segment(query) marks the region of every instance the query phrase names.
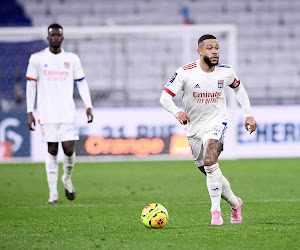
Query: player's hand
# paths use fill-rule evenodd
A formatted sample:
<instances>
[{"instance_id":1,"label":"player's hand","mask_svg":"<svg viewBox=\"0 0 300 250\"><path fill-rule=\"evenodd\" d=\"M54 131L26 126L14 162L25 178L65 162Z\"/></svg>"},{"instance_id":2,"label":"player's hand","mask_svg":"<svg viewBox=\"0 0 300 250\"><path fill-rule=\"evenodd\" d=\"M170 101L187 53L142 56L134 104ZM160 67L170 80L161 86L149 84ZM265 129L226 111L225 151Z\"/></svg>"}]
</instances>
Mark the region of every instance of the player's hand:
<instances>
[{"instance_id":1,"label":"player's hand","mask_svg":"<svg viewBox=\"0 0 300 250\"><path fill-rule=\"evenodd\" d=\"M29 112L28 114L28 118L27 123L29 130L35 131L33 130L35 130L35 124L36 126L35 119L35 118L32 113L33 112Z\"/></svg>"},{"instance_id":2,"label":"player's hand","mask_svg":"<svg viewBox=\"0 0 300 250\"><path fill-rule=\"evenodd\" d=\"M88 123L91 123L93 120L92 108L87 108L86 113L88 119Z\"/></svg>"},{"instance_id":3,"label":"player's hand","mask_svg":"<svg viewBox=\"0 0 300 250\"><path fill-rule=\"evenodd\" d=\"M250 134L256 130L257 126L257 124L253 116L249 117L246 117L245 122L245 127L247 131L249 131Z\"/></svg>"},{"instance_id":4,"label":"player's hand","mask_svg":"<svg viewBox=\"0 0 300 250\"><path fill-rule=\"evenodd\" d=\"M176 114L175 116L182 125L186 125L188 121L189 122L190 122L190 118L188 114L185 112L179 111L181 112L176 113Z\"/></svg>"}]
</instances>

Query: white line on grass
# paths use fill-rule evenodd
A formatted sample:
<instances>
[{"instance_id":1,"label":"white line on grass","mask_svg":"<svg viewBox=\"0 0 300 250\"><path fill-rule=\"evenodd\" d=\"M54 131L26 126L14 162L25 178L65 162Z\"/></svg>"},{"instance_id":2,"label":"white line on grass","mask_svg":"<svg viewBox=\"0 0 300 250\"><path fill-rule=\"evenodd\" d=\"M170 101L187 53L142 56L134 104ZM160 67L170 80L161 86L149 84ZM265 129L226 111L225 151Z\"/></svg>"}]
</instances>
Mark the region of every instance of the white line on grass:
<instances>
[{"instance_id":1,"label":"white line on grass","mask_svg":"<svg viewBox=\"0 0 300 250\"><path fill-rule=\"evenodd\" d=\"M57 203L59 204L50 205L44 204L46 205L20 206L2 206L2 208L17 209L24 209L41 208L45 208L47 209L51 207L60 208L73 207L71 208L82 207L104 207L125 206L144 206L147 204L145 203L115 203L117 204L109 203L88 204L78 204L74 203L64 204ZM244 203L262 203L283 202L300 202L300 199L271 199L267 200L260 200L244 201ZM165 205L191 205L206 204L210 204L210 202L208 201L200 201L196 202L178 202L172 203L174 202L168 203L162 203Z\"/></svg>"}]
</instances>

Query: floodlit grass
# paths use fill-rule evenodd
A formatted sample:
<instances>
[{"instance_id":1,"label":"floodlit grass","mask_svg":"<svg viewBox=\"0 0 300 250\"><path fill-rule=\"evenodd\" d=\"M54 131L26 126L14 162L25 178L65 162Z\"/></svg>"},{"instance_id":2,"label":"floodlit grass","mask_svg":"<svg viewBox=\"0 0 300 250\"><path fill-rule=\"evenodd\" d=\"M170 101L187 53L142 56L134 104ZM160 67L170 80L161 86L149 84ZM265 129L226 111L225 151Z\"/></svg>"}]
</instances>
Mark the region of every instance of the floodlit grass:
<instances>
[{"instance_id":1,"label":"floodlit grass","mask_svg":"<svg viewBox=\"0 0 300 250\"><path fill-rule=\"evenodd\" d=\"M193 161L89 163L77 163L72 179L78 195L74 201L68 201L64 194L64 190L60 178L63 172L60 165L59 188L59 202L55 205L45 205L49 197L44 164L0 164L0 249L7 249L118 249L299 249L300 245L299 235L300 231L300 159L276 159L272 160L254 160L220 161L220 168L230 182L234 192L244 200L243 211L244 223L230 225L230 209L227 203L222 200L223 226L210 226L210 199L206 188L205 177L195 166ZM147 229L140 220L141 211L147 204L157 202L163 204L169 212L169 221L164 229Z\"/></svg>"}]
</instances>

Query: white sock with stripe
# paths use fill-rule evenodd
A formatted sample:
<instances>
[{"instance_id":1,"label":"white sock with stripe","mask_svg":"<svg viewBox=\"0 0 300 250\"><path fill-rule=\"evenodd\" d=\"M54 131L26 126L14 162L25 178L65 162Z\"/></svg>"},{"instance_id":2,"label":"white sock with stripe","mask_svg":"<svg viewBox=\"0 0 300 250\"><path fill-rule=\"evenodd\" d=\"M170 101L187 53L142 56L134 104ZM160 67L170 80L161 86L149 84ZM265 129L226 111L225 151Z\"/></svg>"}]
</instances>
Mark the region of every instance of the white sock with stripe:
<instances>
[{"instance_id":1,"label":"white sock with stripe","mask_svg":"<svg viewBox=\"0 0 300 250\"><path fill-rule=\"evenodd\" d=\"M46 167L47 179L49 188L50 196L56 195L58 194L57 189L58 172L58 168L57 155L52 155L49 153L48 153L46 158L45 167Z\"/></svg>"},{"instance_id":2,"label":"white sock with stripe","mask_svg":"<svg viewBox=\"0 0 300 250\"><path fill-rule=\"evenodd\" d=\"M218 163L217 163L210 166L204 166L207 178L206 177L208 191L211 199L211 212L216 210L221 211L220 205L221 201L222 185L222 173L219 167Z\"/></svg>"},{"instance_id":3,"label":"white sock with stripe","mask_svg":"<svg viewBox=\"0 0 300 250\"><path fill-rule=\"evenodd\" d=\"M231 188L229 181L223 176L222 177L222 198L227 201L232 208L237 209L239 205L237 198L232 191Z\"/></svg>"}]
</instances>

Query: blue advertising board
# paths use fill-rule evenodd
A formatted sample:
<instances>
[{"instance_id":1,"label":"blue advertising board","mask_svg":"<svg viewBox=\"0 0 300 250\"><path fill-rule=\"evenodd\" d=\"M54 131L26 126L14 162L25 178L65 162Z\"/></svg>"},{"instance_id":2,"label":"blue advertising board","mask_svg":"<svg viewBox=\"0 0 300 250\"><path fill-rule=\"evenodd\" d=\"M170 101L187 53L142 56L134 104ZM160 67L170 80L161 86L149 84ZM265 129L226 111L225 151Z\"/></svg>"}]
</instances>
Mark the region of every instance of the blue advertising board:
<instances>
[{"instance_id":1,"label":"blue advertising board","mask_svg":"<svg viewBox=\"0 0 300 250\"><path fill-rule=\"evenodd\" d=\"M30 132L27 126L27 116L26 112L17 112L15 113L0 113L0 142L4 143L6 142L10 142L11 148L12 157L30 157Z\"/></svg>"}]
</instances>

